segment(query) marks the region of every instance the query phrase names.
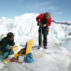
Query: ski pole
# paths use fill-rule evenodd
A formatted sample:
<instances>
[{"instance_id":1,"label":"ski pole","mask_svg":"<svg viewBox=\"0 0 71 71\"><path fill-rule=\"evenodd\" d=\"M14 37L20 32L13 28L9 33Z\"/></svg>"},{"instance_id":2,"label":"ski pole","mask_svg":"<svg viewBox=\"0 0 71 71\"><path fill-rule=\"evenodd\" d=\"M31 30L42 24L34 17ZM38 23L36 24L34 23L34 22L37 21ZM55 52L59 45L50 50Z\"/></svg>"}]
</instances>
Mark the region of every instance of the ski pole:
<instances>
[{"instance_id":1,"label":"ski pole","mask_svg":"<svg viewBox=\"0 0 71 71\"><path fill-rule=\"evenodd\" d=\"M43 47L42 44L43 44L42 39L42 23L40 23L40 28L41 34L40 32L41 38L41 47Z\"/></svg>"}]
</instances>

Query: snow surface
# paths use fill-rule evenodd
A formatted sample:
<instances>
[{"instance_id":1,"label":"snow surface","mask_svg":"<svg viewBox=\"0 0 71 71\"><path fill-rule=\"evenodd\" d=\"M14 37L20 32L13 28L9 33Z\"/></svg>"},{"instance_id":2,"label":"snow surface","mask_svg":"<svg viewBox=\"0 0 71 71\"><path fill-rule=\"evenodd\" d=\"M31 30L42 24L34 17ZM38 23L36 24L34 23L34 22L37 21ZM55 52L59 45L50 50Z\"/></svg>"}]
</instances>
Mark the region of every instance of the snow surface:
<instances>
[{"instance_id":1,"label":"snow surface","mask_svg":"<svg viewBox=\"0 0 71 71\"><path fill-rule=\"evenodd\" d=\"M69 40L68 41L68 37L71 38L71 35L68 35L71 33L70 29L71 31L71 26L70 26L59 24L52 23L51 28L50 26L50 31L48 37L48 49L46 50L42 48L43 49L37 50L38 42L38 27L36 23L37 23L35 19L38 14L30 13L31 14L27 13L26 14L19 16L15 16L14 19L9 19L5 17L2 17L0 20L0 38L1 40L2 36L6 36L6 33L10 32L10 31L14 33L15 35L15 40L16 44L18 44L20 49L21 48L23 47L19 45L25 45L28 40L33 38L34 40L33 48L32 52L34 60L34 62L32 63L27 63L23 62L22 64L16 63L9 63L6 65L3 64L1 59L1 55L0 58L0 69L1 69L0 71L21 71L19 70L24 71L44 71L42 70L49 71L71 71L71 55L67 50L69 49L70 51L71 47L70 49L71 44L69 43L71 43L71 39ZM66 46L67 45L69 46Z\"/></svg>"}]
</instances>

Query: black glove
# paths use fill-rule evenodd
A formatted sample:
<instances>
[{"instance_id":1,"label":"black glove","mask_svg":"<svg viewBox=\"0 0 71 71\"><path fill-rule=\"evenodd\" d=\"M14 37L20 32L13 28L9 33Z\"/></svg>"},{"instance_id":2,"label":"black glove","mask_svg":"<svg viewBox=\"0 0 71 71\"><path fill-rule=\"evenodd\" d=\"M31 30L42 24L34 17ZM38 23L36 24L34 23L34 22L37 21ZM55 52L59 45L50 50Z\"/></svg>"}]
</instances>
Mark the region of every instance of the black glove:
<instances>
[{"instance_id":1,"label":"black glove","mask_svg":"<svg viewBox=\"0 0 71 71\"><path fill-rule=\"evenodd\" d=\"M38 21L37 26L39 26L39 22Z\"/></svg>"}]
</instances>

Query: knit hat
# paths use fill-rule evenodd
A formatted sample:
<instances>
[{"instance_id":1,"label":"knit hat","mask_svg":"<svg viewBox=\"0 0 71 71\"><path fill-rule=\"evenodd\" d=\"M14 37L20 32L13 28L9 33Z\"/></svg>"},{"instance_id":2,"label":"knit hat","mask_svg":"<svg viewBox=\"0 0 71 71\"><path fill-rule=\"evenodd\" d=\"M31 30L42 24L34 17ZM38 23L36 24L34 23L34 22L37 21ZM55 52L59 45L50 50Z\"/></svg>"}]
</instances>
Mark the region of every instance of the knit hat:
<instances>
[{"instance_id":1,"label":"knit hat","mask_svg":"<svg viewBox=\"0 0 71 71\"><path fill-rule=\"evenodd\" d=\"M14 37L14 34L11 32L10 31L7 35L7 39L8 38Z\"/></svg>"}]
</instances>

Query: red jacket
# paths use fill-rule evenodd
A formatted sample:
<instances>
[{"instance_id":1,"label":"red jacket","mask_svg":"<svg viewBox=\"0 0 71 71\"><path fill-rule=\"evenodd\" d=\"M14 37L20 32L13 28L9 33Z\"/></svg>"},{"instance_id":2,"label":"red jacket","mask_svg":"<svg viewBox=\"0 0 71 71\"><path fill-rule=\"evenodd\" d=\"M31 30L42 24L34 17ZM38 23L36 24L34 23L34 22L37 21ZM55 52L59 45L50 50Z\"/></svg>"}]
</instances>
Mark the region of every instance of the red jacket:
<instances>
[{"instance_id":1,"label":"red jacket","mask_svg":"<svg viewBox=\"0 0 71 71\"><path fill-rule=\"evenodd\" d=\"M51 17L50 17L47 19L45 15L45 13L42 13L36 17L36 21L39 23L42 22L42 18L44 22L45 21L46 21L47 26L50 26L51 24ZM44 23L44 24L45 24L46 23Z\"/></svg>"}]
</instances>

